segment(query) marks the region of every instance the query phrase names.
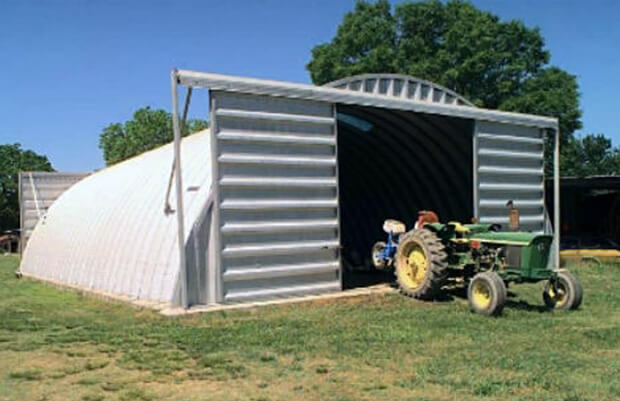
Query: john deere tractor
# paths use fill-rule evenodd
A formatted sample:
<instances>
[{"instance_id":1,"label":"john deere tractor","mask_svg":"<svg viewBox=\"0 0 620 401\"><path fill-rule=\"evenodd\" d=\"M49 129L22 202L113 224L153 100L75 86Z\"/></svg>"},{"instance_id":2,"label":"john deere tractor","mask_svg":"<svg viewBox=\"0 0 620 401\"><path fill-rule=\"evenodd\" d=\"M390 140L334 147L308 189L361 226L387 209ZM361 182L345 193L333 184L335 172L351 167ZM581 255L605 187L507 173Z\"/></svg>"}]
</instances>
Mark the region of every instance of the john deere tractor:
<instances>
[{"instance_id":1,"label":"john deere tractor","mask_svg":"<svg viewBox=\"0 0 620 401\"><path fill-rule=\"evenodd\" d=\"M582 287L576 278L565 269L548 269L552 236L519 231L499 232L499 226L492 224L462 224L454 221L444 224L435 221L427 222L421 217L414 229L407 231L404 224L395 220L386 220L383 227L388 236L387 241L376 243L372 250L373 263L377 269L394 268L397 283L402 293L418 299L431 300L439 297L449 283L463 283L467 285L467 298L471 310L486 315L499 315L507 299L507 283L517 283L545 281L542 295L545 306L555 309L577 309L582 301Z\"/></svg>"}]
</instances>

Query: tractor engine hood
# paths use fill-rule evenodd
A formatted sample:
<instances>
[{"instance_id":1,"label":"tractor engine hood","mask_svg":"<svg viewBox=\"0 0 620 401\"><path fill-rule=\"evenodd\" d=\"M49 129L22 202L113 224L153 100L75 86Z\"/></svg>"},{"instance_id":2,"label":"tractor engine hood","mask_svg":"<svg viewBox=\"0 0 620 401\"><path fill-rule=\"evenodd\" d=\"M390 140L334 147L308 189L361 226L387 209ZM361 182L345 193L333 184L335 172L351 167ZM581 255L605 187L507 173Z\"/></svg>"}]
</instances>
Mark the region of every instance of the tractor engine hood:
<instances>
[{"instance_id":1,"label":"tractor engine hood","mask_svg":"<svg viewBox=\"0 0 620 401\"><path fill-rule=\"evenodd\" d=\"M447 223L426 223L423 228L429 229L437 233L441 237L454 239L455 235L460 234L460 238L455 241L459 242L476 240L484 243L502 245L527 246L531 245L534 240L539 240L544 239L548 241L552 240L552 235L539 234L528 232L498 232L499 226L494 224L467 224L463 225L457 222L451 222Z\"/></svg>"},{"instance_id":2,"label":"tractor engine hood","mask_svg":"<svg viewBox=\"0 0 620 401\"><path fill-rule=\"evenodd\" d=\"M489 243L505 245L510 245L529 246L536 238L545 238L552 239L551 235L538 234L527 232L488 232L484 233L477 233L468 238L471 240L477 240L484 243Z\"/></svg>"}]
</instances>

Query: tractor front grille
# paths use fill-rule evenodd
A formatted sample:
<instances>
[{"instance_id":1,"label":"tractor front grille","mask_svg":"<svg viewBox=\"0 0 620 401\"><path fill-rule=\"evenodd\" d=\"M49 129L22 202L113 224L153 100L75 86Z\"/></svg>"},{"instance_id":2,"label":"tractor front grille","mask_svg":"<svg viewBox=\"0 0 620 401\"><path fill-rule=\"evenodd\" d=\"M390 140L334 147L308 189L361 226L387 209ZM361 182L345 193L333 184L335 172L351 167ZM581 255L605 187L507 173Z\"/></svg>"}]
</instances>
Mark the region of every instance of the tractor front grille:
<instances>
[{"instance_id":1,"label":"tractor front grille","mask_svg":"<svg viewBox=\"0 0 620 401\"><path fill-rule=\"evenodd\" d=\"M508 245L506 248L506 265L511 268L521 268L521 254L522 246Z\"/></svg>"}]
</instances>

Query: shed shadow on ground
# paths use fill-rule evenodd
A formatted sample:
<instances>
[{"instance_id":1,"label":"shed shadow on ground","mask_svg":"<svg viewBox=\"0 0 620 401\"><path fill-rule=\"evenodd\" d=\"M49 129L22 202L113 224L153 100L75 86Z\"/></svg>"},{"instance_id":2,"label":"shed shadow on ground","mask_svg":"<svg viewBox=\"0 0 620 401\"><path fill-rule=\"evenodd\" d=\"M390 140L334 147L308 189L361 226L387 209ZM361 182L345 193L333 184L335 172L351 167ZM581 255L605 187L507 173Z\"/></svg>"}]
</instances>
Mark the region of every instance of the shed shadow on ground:
<instances>
[{"instance_id":1,"label":"shed shadow on ground","mask_svg":"<svg viewBox=\"0 0 620 401\"><path fill-rule=\"evenodd\" d=\"M343 289L345 290L362 287L368 287L379 284L388 284L395 285L394 274L392 270L384 271L380 271L367 268L364 270L356 270L344 269L343 274Z\"/></svg>"}]
</instances>

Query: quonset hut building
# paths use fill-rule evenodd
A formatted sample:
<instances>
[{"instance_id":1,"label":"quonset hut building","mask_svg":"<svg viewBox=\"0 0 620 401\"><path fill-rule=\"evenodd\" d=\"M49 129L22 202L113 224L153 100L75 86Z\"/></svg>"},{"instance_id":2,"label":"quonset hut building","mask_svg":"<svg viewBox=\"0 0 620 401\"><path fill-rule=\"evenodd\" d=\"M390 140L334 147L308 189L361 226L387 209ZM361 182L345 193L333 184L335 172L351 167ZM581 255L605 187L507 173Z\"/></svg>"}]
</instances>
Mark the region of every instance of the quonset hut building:
<instances>
[{"instance_id":1,"label":"quonset hut building","mask_svg":"<svg viewBox=\"0 0 620 401\"><path fill-rule=\"evenodd\" d=\"M554 226L559 226L557 154L558 119L477 108L461 96L441 86L409 76L378 74L355 76L320 87L309 85L180 70L172 71L172 89L175 142L86 177L61 195L38 223L23 254L21 269L23 274L100 293L173 306L211 305L317 294L343 290L343 266L370 265L370 246L383 235L381 228L384 218L396 218L412 224L419 209L435 210L443 221L477 218L481 221L507 225L506 201L512 200L521 213L522 229L540 232L553 230L544 204L544 146L547 135L555 142ZM188 87L185 112L193 89L209 89L211 129L181 140L177 95L179 84ZM171 161L175 180L170 191Z\"/></svg>"}]
</instances>

